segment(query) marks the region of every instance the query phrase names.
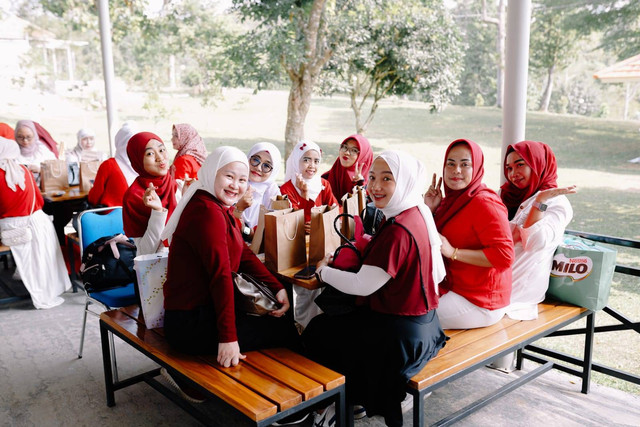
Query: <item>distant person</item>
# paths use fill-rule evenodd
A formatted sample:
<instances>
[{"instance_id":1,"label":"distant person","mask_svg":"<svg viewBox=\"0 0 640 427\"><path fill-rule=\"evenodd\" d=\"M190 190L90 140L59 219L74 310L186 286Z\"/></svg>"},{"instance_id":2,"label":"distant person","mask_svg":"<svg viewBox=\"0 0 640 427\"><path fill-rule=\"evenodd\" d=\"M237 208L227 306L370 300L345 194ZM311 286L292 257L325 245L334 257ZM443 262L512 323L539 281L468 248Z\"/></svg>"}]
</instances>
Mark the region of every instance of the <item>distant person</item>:
<instances>
[{"instance_id":1,"label":"distant person","mask_svg":"<svg viewBox=\"0 0 640 427\"><path fill-rule=\"evenodd\" d=\"M195 178L207 155L206 148L202 139L194 127L188 124L175 124L172 128L172 144L174 149L178 150L170 169L170 173L175 179L184 181L187 178Z\"/></svg>"},{"instance_id":2,"label":"distant person","mask_svg":"<svg viewBox=\"0 0 640 427\"><path fill-rule=\"evenodd\" d=\"M126 191L139 174L132 167L127 154L127 146L130 138L137 133L134 123L126 122L115 135L115 157L108 159L101 164L96 175L93 186L88 194L88 202L92 207L123 206L123 197Z\"/></svg>"},{"instance_id":3,"label":"distant person","mask_svg":"<svg viewBox=\"0 0 640 427\"><path fill-rule=\"evenodd\" d=\"M436 174L423 200L434 213L435 222L442 239L442 253L445 258L447 274L440 287L440 303L437 311L443 329L464 329L488 326L498 322L504 315L511 296L511 267L514 257L513 243L507 216L507 210L497 194L481 182L484 172L484 158L481 148L473 141L462 139L452 142L446 150L442 178L436 186ZM439 186L444 182L445 194L444 200Z\"/></svg>"},{"instance_id":4,"label":"distant person","mask_svg":"<svg viewBox=\"0 0 640 427\"><path fill-rule=\"evenodd\" d=\"M106 154L96 149L95 144L95 133L92 129L86 128L82 128L77 133L77 143L75 147L65 152L65 160L69 163L78 163L98 160L103 162L106 158Z\"/></svg>"},{"instance_id":5,"label":"distant person","mask_svg":"<svg viewBox=\"0 0 640 427\"><path fill-rule=\"evenodd\" d=\"M15 140L15 134L14 129L11 128L8 124L0 122L0 137L3 137L10 140Z\"/></svg>"},{"instance_id":6,"label":"distant person","mask_svg":"<svg viewBox=\"0 0 640 427\"><path fill-rule=\"evenodd\" d=\"M21 151L14 141L0 137L0 231L5 232L16 229L26 228L31 235L31 239L24 243L10 246L11 252L21 280L29 292L34 306L38 309L52 308L65 302L60 295L71 287L64 261L52 222L42 210L44 202L39 190L31 173L17 162Z\"/></svg>"},{"instance_id":7,"label":"distant person","mask_svg":"<svg viewBox=\"0 0 640 427\"><path fill-rule=\"evenodd\" d=\"M40 141L34 122L27 120L21 120L17 122L15 129L15 139L19 146L20 150L20 154L17 159L18 163L26 166L31 171L39 184L40 172L40 163L46 160L55 160L56 156L50 149L50 148Z\"/></svg>"},{"instance_id":8,"label":"distant person","mask_svg":"<svg viewBox=\"0 0 640 427\"><path fill-rule=\"evenodd\" d=\"M159 136L149 132L140 132L130 138L127 148L127 153L133 168L139 175L125 193L123 199L123 219L124 231L127 236L133 238L137 247L137 254L141 255L154 253L162 249L162 241L160 237L166 223L176 206L178 201L176 197L177 183L169 173L169 163L167 149Z\"/></svg>"},{"instance_id":9,"label":"distant person","mask_svg":"<svg viewBox=\"0 0 640 427\"><path fill-rule=\"evenodd\" d=\"M346 138L340 145L338 157L329 171L322 175L329 183L336 199L341 200L344 195L352 192L353 187L357 185L363 186L367 184L369 170L373 160L373 155L370 143L363 135L355 134Z\"/></svg>"}]
</instances>

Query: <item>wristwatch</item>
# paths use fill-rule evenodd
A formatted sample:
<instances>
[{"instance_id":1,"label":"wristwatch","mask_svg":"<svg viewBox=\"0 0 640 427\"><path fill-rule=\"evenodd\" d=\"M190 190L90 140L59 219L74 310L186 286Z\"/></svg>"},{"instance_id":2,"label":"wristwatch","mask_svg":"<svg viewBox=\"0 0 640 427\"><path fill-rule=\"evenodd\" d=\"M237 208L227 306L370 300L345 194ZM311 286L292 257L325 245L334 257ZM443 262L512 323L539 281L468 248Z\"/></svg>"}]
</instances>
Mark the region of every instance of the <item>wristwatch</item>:
<instances>
[{"instance_id":1,"label":"wristwatch","mask_svg":"<svg viewBox=\"0 0 640 427\"><path fill-rule=\"evenodd\" d=\"M542 212L546 211L547 207L547 205L546 204L535 201L534 202L532 206Z\"/></svg>"}]
</instances>

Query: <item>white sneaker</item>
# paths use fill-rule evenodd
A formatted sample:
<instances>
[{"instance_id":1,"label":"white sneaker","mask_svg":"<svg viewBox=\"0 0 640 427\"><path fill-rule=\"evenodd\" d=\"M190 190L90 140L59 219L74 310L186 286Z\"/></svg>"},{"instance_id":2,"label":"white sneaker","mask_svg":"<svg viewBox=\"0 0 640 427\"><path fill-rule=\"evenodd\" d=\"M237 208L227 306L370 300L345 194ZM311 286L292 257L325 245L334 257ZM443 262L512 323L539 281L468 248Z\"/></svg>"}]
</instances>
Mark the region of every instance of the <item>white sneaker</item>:
<instances>
[{"instance_id":1,"label":"white sneaker","mask_svg":"<svg viewBox=\"0 0 640 427\"><path fill-rule=\"evenodd\" d=\"M359 405L354 405L353 416L354 419L357 420L366 417L366 410L363 406Z\"/></svg>"},{"instance_id":2,"label":"white sneaker","mask_svg":"<svg viewBox=\"0 0 640 427\"><path fill-rule=\"evenodd\" d=\"M404 399L401 404L401 410L403 414L407 413L413 409L413 396L410 394L406 394L405 398Z\"/></svg>"},{"instance_id":3,"label":"white sneaker","mask_svg":"<svg viewBox=\"0 0 640 427\"><path fill-rule=\"evenodd\" d=\"M335 427L336 423L335 404L332 404L326 408L322 414L317 413L314 422L314 427Z\"/></svg>"}]
</instances>

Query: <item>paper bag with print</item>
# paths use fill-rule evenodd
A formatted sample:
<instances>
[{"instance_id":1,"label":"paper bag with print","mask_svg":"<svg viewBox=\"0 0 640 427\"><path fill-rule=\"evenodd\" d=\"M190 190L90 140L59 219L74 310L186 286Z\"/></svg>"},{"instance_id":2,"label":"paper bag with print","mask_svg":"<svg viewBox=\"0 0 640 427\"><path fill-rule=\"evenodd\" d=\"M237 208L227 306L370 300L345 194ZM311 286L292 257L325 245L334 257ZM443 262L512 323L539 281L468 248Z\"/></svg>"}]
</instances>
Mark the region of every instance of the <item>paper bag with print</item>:
<instances>
[{"instance_id":1,"label":"paper bag with print","mask_svg":"<svg viewBox=\"0 0 640 427\"><path fill-rule=\"evenodd\" d=\"M266 267L272 271L278 272L286 269L306 263L306 249L304 223L304 210L285 209L264 213L265 225L264 240L265 262Z\"/></svg>"},{"instance_id":2,"label":"paper bag with print","mask_svg":"<svg viewBox=\"0 0 640 427\"><path fill-rule=\"evenodd\" d=\"M311 230L309 242L309 264L314 265L324 257L328 253L333 253L341 243L341 239L334 227L335 218L339 215L340 211L337 205L331 206L322 205L324 206L315 207L311 209L311 219L310 226Z\"/></svg>"}]
</instances>

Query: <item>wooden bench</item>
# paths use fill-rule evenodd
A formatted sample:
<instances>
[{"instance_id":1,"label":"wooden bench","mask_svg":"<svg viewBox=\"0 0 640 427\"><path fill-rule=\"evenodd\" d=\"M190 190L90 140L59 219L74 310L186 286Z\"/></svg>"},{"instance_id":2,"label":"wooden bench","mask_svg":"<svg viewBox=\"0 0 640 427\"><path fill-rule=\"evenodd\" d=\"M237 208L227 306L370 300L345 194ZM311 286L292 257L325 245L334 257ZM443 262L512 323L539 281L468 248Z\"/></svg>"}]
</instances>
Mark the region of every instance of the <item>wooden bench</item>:
<instances>
[{"instance_id":1,"label":"wooden bench","mask_svg":"<svg viewBox=\"0 0 640 427\"><path fill-rule=\"evenodd\" d=\"M591 370L591 358L594 328L594 313L590 310L559 302L547 301L539 305L539 316L537 320L519 321L505 317L498 323L489 327L464 330L446 330L445 332L450 339L438 355L427 363L423 369L408 382L407 390L413 397L413 426L423 426L425 421L424 409L425 395L466 374L476 370L497 359L514 352L518 352L516 369L521 369L523 358L534 360L542 365L502 387L498 390L458 411L434 424L440 426L452 424L520 386L536 378L548 370L555 368L580 376L582 380L582 393L588 393ZM562 365L527 353L526 346L541 338L550 336L559 329L577 321L587 316L587 326L584 331L585 337L584 355L580 371L571 370Z\"/></svg>"},{"instance_id":2,"label":"wooden bench","mask_svg":"<svg viewBox=\"0 0 640 427\"><path fill-rule=\"evenodd\" d=\"M287 349L273 349L245 352L246 358L237 367L225 368L218 365L215 356L191 356L172 350L164 337L162 328L147 329L136 305L101 313L100 326L107 401L108 406L115 406L115 391L142 381L147 383L206 425L217 425L221 421L212 419L194 405L190 404L154 378L160 373L158 368L121 381L114 379L110 348L109 332L114 334L161 366L171 370L172 375L177 375L213 400L221 401L235 409L234 414L240 422L261 426L266 426L285 417L324 401L328 404L335 402L339 425L345 425L345 377Z\"/></svg>"}]
</instances>

